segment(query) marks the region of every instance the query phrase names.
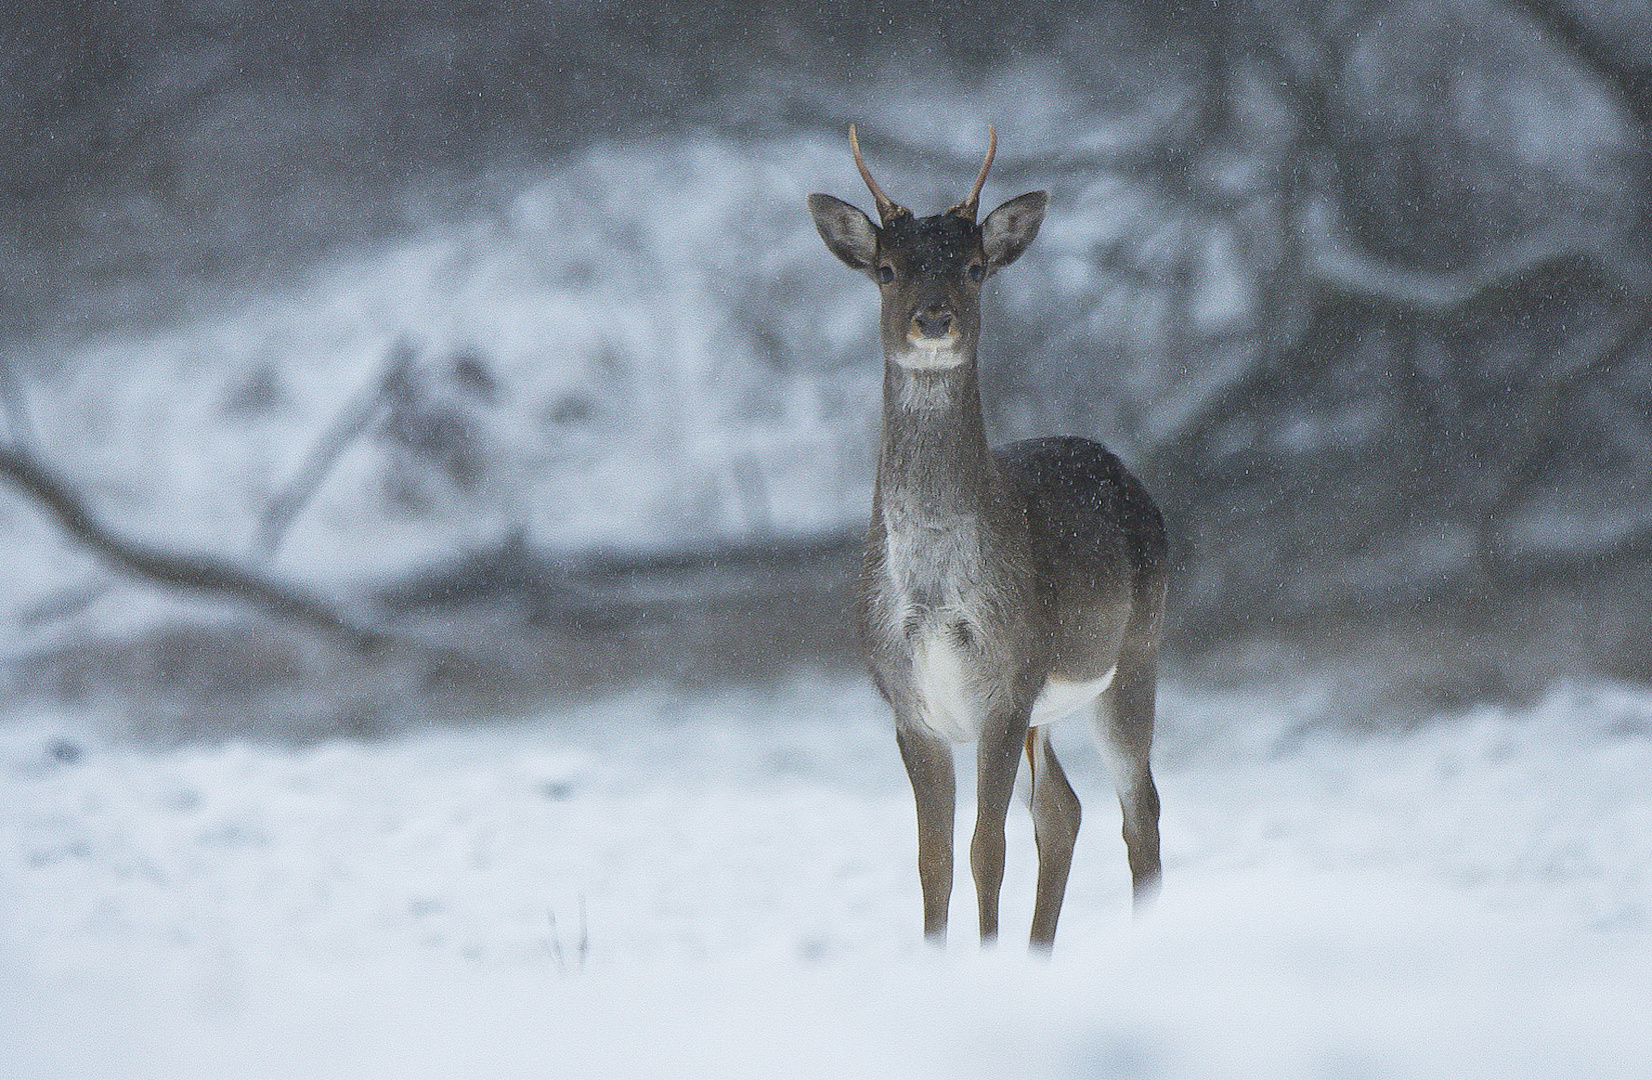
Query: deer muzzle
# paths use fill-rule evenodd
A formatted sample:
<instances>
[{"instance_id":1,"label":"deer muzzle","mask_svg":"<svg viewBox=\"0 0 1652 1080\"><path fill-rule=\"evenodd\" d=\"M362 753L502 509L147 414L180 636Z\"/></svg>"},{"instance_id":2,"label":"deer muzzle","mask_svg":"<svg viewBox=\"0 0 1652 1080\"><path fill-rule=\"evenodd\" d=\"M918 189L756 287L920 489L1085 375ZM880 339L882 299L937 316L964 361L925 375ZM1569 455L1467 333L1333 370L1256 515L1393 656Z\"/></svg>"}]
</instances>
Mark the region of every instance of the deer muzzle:
<instances>
[{"instance_id":1,"label":"deer muzzle","mask_svg":"<svg viewBox=\"0 0 1652 1080\"><path fill-rule=\"evenodd\" d=\"M948 305L941 303L932 303L915 311L912 317L908 337L915 344L923 344L931 346L948 341L956 337L954 314Z\"/></svg>"}]
</instances>

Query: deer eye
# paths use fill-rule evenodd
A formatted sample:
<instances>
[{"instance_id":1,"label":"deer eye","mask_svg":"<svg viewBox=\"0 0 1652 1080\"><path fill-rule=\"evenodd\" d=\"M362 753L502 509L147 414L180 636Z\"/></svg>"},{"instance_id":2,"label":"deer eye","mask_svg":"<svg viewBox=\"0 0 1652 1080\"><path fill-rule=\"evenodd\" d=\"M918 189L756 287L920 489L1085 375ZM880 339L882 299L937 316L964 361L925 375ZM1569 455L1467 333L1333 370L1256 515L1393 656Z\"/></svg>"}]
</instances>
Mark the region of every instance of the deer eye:
<instances>
[{"instance_id":1,"label":"deer eye","mask_svg":"<svg viewBox=\"0 0 1652 1080\"><path fill-rule=\"evenodd\" d=\"M892 282L895 276L893 268L887 264L879 265L876 271L876 279L878 283L886 285Z\"/></svg>"},{"instance_id":2,"label":"deer eye","mask_svg":"<svg viewBox=\"0 0 1652 1080\"><path fill-rule=\"evenodd\" d=\"M978 262L973 262L968 266L967 273L971 281L980 282L985 278L985 270L984 265Z\"/></svg>"}]
</instances>

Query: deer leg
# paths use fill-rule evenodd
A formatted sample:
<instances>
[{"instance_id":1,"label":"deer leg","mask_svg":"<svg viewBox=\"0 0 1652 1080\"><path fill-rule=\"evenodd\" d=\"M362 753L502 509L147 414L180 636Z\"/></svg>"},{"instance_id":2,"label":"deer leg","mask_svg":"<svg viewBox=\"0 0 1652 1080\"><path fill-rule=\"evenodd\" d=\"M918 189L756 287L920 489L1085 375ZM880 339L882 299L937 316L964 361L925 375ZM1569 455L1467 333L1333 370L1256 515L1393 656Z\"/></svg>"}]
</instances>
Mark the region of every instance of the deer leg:
<instances>
[{"instance_id":1,"label":"deer leg","mask_svg":"<svg viewBox=\"0 0 1652 1080\"><path fill-rule=\"evenodd\" d=\"M971 847L971 864L977 893L980 935L983 943L996 941L999 919L999 899L1004 871L1005 851L1005 823L1026 734L1026 712L1021 710L1019 721L1004 720L986 725L977 746L977 816Z\"/></svg>"},{"instance_id":2,"label":"deer leg","mask_svg":"<svg viewBox=\"0 0 1652 1080\"><path fill-rule=\"evenodd\" d=\"M1109 768L1119 797L1123 819L1123 835L1132 876L1134 905L1139 912L1157 893L1161 878L1159 823L1160 802L1151 773L1149 759L1154 726L1156 691L1156 648L1132 649L1128 645L1119 658L1115 683L1098 708L1097 722Z\"/></svg>"},{"instance_id":3,"label":"deer leg","mask_svg":"<svg viewBox=\"0 0 1652 1080\"><path fill-rule=\"evenodd\" d=\"M1052 947L1081 820L1080 803L1053 751L1046 727L1029 730L1026 741L1027 755L1031 772L1032 812L1039 862L1035 906L1029 946L1035 951L1048 952Z\"/></svg>"},{"instance_id":4,"label":"deer leg","mask_svg":"<svg viewBox=\"0 0 1652 1080\"><path fill-rule=\"evenodd\" d=\"M914 792L918 829L918 867L924 907L924 935L932 945L945 945L953 872L955 797L955 780L951 745L942 740L900 724L897 728L897 741Z\"/></svg>"}]
</instances>

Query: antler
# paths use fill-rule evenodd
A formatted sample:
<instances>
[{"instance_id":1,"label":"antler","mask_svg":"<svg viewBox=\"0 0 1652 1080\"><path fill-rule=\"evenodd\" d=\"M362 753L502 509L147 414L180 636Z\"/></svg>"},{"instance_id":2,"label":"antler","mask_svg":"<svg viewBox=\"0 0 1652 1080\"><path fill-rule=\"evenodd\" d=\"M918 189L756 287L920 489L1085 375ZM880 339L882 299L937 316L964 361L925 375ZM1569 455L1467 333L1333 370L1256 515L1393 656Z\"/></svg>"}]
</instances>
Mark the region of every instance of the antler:
<instances>
[{"instance_id":1,"label":"antler","mask_svg":"<svg viewBox=\"0 0 1652 1080\"><path fill-rule=\"evenodd\" d=\"M978 199L995 156L996 148L996 136L994 127L989 123L989 145L984 160L969 196L962 202L949 209L946 213L961 217L972 223L976 220L978 208Z\"/></svg>"},{"instance_id":2,"label":"antler","mask_svg":"<svg viewBox=\"0 0 1652 1080\"><path fill-rule=\"evenodd\" d=\"M910 210L896 203L885 194L872 176L868 167L864 162L858 142L855 125L851 124L849 128L849 139L855 163L864 181L874 197L882 221L885 225L898 218L912 215Z\"/></svg>"}]
</instances>

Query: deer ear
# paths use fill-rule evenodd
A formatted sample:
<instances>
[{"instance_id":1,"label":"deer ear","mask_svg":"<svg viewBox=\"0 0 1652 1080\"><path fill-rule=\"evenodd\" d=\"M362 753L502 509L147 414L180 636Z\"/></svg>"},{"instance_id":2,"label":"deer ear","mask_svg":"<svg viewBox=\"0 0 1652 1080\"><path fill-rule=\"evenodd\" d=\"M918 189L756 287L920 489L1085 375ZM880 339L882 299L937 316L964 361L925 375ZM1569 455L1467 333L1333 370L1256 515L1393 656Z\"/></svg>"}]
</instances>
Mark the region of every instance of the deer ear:
<instances>
[{"instance_id":1,"label":"deer ear","mask_svg":"<svg viewBox=\"0 0 1652 1080\"><path fill-rule=\"evenodd\" d=\"M981 233L982 249L989 267L996 269L1009 265L1022 255L1036 236L1043 221L1048 201L1047 191L1036 191L1021 195L999 206L982 222Z\"/></svg>"},{"instance_id":2,"label":"deer ear","mask_svg":"<svg viewBox=\"0 0 1652 1080\"><path fill-rule=\"evenodd\" d=\"M878 230L866 214L852 205L829 195L813 194L808 197L808 205L818 231L829 250L852 269L869 273L876 258Z\"/></svg>"}]
</instances>

